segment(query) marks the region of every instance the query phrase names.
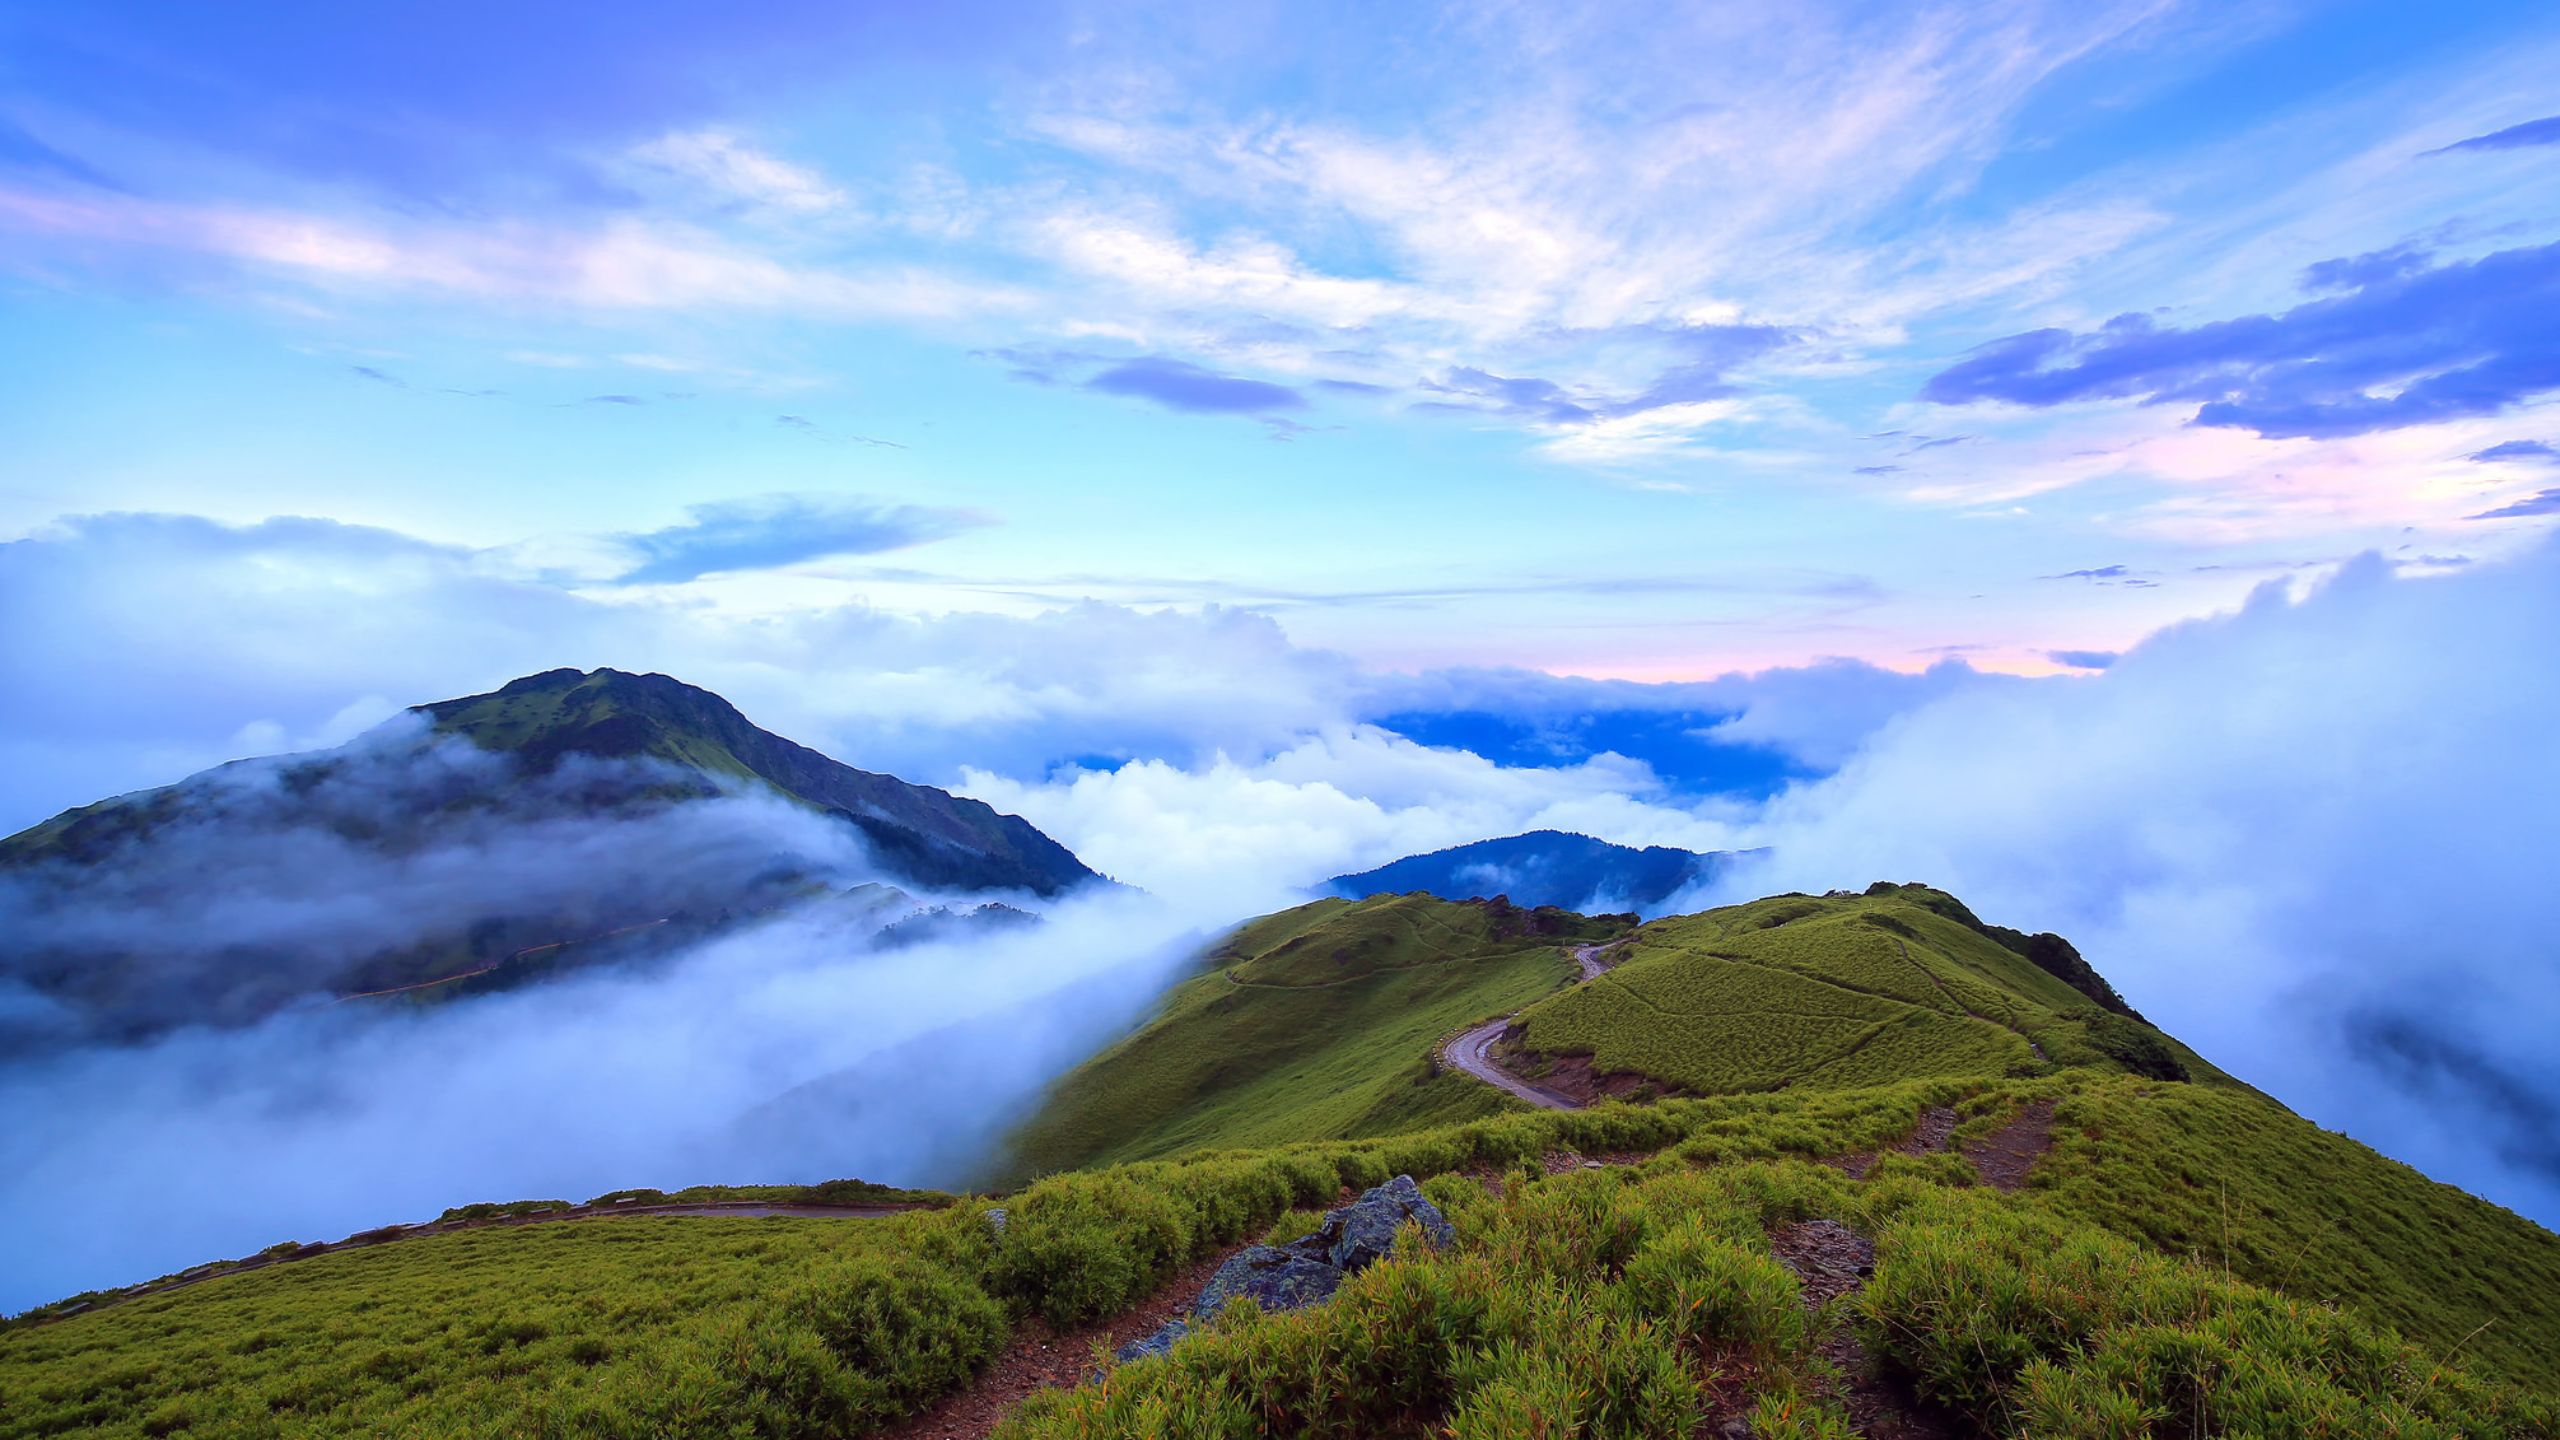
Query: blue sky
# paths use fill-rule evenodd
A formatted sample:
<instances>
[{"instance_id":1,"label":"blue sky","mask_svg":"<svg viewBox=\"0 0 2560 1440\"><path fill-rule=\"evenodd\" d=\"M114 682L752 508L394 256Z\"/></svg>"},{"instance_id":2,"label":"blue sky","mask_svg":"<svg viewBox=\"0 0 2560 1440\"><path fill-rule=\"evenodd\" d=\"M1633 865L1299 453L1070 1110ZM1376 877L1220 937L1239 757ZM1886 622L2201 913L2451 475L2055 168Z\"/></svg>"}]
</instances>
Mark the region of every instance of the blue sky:
<instances>
[{"instance_id":1,"label":"blue sky","mask_svg":"<svg viewBox=\"0 0 2560 1440\"><path fill-rule=\"evenodd\" d=\"M2551 456L2496 448L2558 437L2554 340L2534 319L2560 268L2553 73L2560 26L2541 6L2485 4L1613 7L1581 18L1508 7L1131 6L761 7L282 6L256 23L179 6L13 6L0 13L0 300L9 370L0 533L41 537L65 515L320 516L483 552L486 566L573 589L680 586L685 603L781 614L849 600L916 613L1229 603L1273 613L1296 639L1392 666L1501 663L1657 680L1844 655L1911 670L1953 653L1983 667L2043 671L2366 548L2448 564L2512 553L2548 524ZM714 571L627 541L697 524L705 506L730 527Z\"/></svg>"}]
</instances>

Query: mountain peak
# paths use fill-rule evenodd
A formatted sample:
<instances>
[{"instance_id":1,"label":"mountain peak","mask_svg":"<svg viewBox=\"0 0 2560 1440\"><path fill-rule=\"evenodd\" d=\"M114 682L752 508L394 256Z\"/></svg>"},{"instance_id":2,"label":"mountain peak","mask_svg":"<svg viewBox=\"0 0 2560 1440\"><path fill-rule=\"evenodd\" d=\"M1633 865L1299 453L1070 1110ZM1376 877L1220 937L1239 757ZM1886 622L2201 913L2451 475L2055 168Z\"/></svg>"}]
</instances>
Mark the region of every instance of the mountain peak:
<instances>
[{"instance_id":1,"label":"mountain peak","mask_svg":"<svg viewBox=\"0 0 2560 1440\"><path fill-rule=\"evenodd\" d=\"M441 734L467 739L485 749L509 752L534 771L548 771L569 755L651 759L725 783L751 783L847 821L863 831L880 863L904 880L935 888L1018 889L1048 896L1097 877L1067 850L1018 817L999 814L985 803L848 765L760 728L719 694L664 674L561 668L521 677L492 692L413 707Z\"/></svg>"}]
</instances>

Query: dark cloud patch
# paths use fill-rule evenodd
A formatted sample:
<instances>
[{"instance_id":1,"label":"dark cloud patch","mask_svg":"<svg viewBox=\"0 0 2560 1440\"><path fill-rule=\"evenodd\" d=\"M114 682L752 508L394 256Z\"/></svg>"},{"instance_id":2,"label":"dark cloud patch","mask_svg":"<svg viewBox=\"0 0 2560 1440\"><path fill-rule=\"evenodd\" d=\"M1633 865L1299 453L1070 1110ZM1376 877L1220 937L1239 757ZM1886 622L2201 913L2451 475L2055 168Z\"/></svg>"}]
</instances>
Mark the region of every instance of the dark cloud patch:
<instances>
[{"instance_id":1,"label":"dark cloud patch","mask_svg":"<svg viewBox=\"0 0 2560 1440\"><path fill-rule=\"evenodd\" d=\"M2411 1090L2454 1100L2488 1132L2501 1160L2548 1179L2560 1180L2560 1105L2533 1079L2515 1073L2491 1055L2407 1014L2369 1014L2352 1017L2348 1023L2349 1043L2361 1057Z\"/></svg>"},{"instance_id":2,"label":"dark cloud patch","mask_svg":"<svg viewBox=\"0 0 2560 1440\"><path fill-rule=\"evenodd\" d=\"M2505 442L2469 454L2464 458L2477 463L2560 458L2560 449L2547 442L2536 440L2518 440Z\"/></svg>"},{"instance_id":3,"label":"dark cloud patch","mask_svg":"<svg viewBox=\"0 0 2560 1440\"><path fill-rule=\"evenodd\" d=\"M1085 389L1146 400L1171 409L1191 413L1229 415L1265 415L1307 408L1304 396L1288 386L1215 372L1187 362L1160 357L1140 357L1115 363L1081 383Z\"/></svg>"},{"instance_id":4,"label":"dark cloud patch","mask_svg":"<svg viewBox=\"0 0 2560 1440\"><path fill-rule=\"evenodd\" d=\"M1881 464L1870 466L1858 467L1852 472L1861 476L1878 477L1901 473L1905 467L1894 464Z\"/></svg>"},{"instance_id":5,"label":"dark cloud patch","mask_svg":"<svg viewBox=\"0 0 2560 1440\"><path fill-rule=\"evenodd\" d=\"M2108 580L2125 578L2132 573L2126 565L2112 564L2105 566L2072 570L2041 577L2045 579L2069 579Z\"/></svg>"},{"instance_id":6,"label":"dark cloud patch","mask_svg":"<svg viewBox=\"0 0 2560 1440\"><path fill-rule=\"evenodd\" d=\"M628 394L601 394L587 397L580 401L573 403L589 406L606 406L639 407L648 403L644 397Z\"/></svg>"},{"instance_id":7,"label":"dark cloud patch","mask_svg":"<svg viewBox=\"0 0 2560 1440\"><path fill-rule=\"evenodd\" d=\"M2009 336L1978 348L1924 385L1923 398L1949 406L1992 401L2039 407L2100 398L2197 405L2192 424L2248 429L2266 438L2327 438L2491 414L2560 387L2560 329L2548 321L2560 308L2560 244L2501 251L2472 260L2426 266L2395 250L2312 267L2335 291L2286 311L2175 328L2142 314L2123 314L2086 334L2055 328Z\"/></svg>"},{"instance_id":8,"label":"dark cloud patch","mask_svg":"<svg viewBox=\"0 0 2560 1440\"><path fill-rule=\"evenodd\" d=\"M2082 649L2061 649L2044 651L2047 659L2058 665L2085 670L2102 670L2112 667L2120 658L2120 652Z\"/></svg>"},{"instance_id":9,"label":"dark cloud patch","mask_svg":"<svg viewBox=\"0 0 2560 1440\"><path fill-rule=\"evenodd\" d=\"M408 388L407 383L399 378L375 367L363 365L350 365L349 369L353 374L361 378L395 388Z\"/></svg>"},{"instance_id":10,"label":"dark cloud patch","mask_svg":"<svg viewBox=\"0 0 2560 1440\"><path fill-rule=\"evenodd\" d=\"M2474 137L2423 153L2428 156L2467 151L2512 149L2543 145L2560 144L2560 115L2525 122L2497 131Z\"/></svg>"},{"instance_id":11,"label":"dark cloud patch","mask_svg":"<svg viewBox=\"0 0 2560 1440\"><path fill-rule=\"evenodd\" d=\"M1344 394L1374 395L1391 393L1390 387L1362 381L1326 378L1312 381L1313 388Z\"/></svg>"},{"instance_id":12,"label":"dark cloud patch","mask_svg":"<svg viewBox=\"0 0 2560 1440\"><path fill-rule=\"evenodd\" d=\"M656 531L617 537L640 557L640 563L617 579L620 584L676 583L715 573L769 569L827 556L881 553L939 540L992 522L975 512L850 498L777 495L690 507L686 523Z\"/></svg>"},{"instance_id":13,"label":"dark cloud patch","mask_svg":"<svg viewBox=\"0 0 2560 1440\"><path fill-rule=\"evenodd\" d=\"M2353 290L2398 279L2427 268L2428 253L2424 247L2413 242L2360 255L2317 262L2305 268L2298 279L2302 289L2315 292Z\"/></svg>"},{"instance_id":14,"label":"dark cloud patch","mask_svg":"<svg viewBox=\"0 0 2560 1440\"><path fill-rule=\"evenodd\" d=\"M2522 518L2549 515L2560 515L2560 489L2545 489L2534 496L2466 517L2472 520L2487 520L2507 518Z\"/></svg>"}]
</instances>

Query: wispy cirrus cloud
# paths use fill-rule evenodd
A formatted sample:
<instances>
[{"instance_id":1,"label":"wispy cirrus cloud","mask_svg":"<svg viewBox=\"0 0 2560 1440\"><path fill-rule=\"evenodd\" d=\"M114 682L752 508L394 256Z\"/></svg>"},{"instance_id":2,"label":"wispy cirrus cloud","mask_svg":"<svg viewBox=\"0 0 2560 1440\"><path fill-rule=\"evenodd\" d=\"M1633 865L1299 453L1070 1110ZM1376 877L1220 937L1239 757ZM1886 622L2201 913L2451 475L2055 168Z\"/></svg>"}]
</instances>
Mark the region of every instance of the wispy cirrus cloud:
<instances>
[{"instance_id":1,"label":"wispy cirrus cloud","mask_svg":"<svg viewBox=\"0 0 2560 1440\"><path fill-rule=\"evenodd\" d=\"M828 264L781 259L713 231L673 221L625 216L600 222L461 226L397 214L358 218L310 211L0 188L0 229L87 255L98 244L225 258L335 289L454 295L481 301L645 312L797 310L843 320L872 318L937 319L1022 308L1027 298L1018 289L912 263Z\"/></svg>"},{"instance_id":2,"label":"wispy cirrus cloud","mask_svg":"<svg viewBox=\"0 0 2560 1440\"><path fill-rule=\"evenodd\" d=\"M887 553L942 539L994 523L992 517L972 511L850 497L783 494L690 506L684 524L613 538L638 561L613 581L625 585L680 583L716 573L771 569L832 556Z\"/></svg>"},{"instance_id":3,"label":"wispy cirrus cloud","mask_svg":"<svg viewBox=\"0 0 2560 1440\"><path fill-rule=\"evenodd\" d=\"M732 129L714 127L668 134L632 150L631 158L640 164L678 177L720 202L808 215L822 214L846 207L850 197L816 170L785 160L753 145Z\"/></svg>"}]
</instances>

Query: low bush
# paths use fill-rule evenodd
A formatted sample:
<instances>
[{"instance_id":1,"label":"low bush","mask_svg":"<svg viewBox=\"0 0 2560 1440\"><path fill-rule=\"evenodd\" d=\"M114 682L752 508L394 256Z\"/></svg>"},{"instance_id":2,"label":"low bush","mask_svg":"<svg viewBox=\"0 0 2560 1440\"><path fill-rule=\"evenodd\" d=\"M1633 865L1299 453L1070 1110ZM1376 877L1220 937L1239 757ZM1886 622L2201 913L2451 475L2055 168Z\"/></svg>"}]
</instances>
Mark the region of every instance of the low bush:
<instances>
[{"instance_id":1,"label":"low bush","mask_svg":"<svg viewBox=\"0 0 2560 1440\"><path fill-rule=\"evenodd\" d=\"M1008 1209L1007 1227L996 1265L996 1286L1059 1327L1073 1326L1112 1314L1144 1297L1193 1251L1194 1216L1176 1197L1125 1172L1060 1176L1035 1187Z\"/></svg>"}]
</instances>

